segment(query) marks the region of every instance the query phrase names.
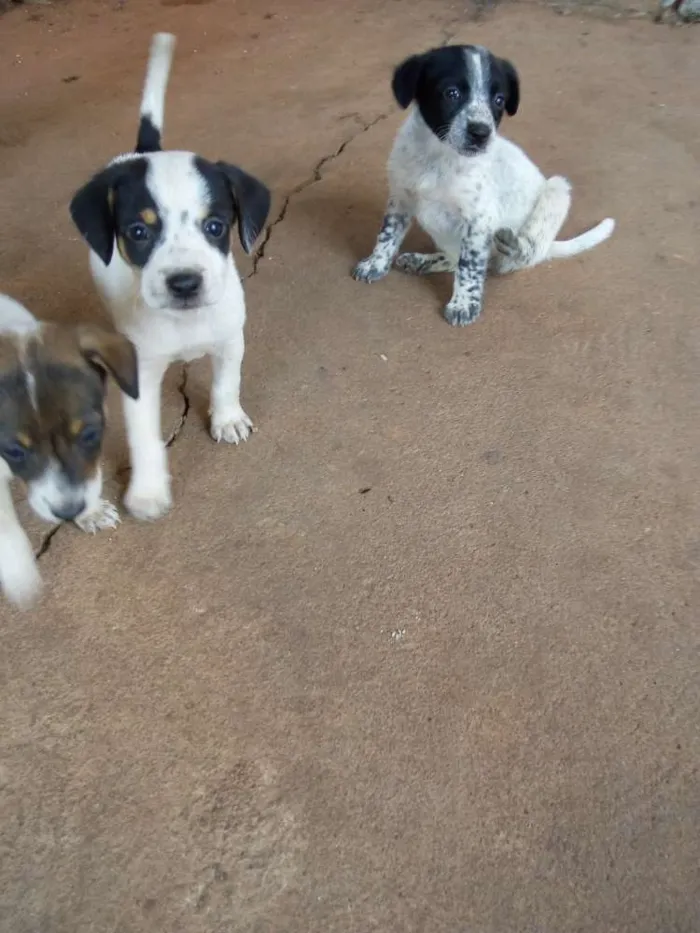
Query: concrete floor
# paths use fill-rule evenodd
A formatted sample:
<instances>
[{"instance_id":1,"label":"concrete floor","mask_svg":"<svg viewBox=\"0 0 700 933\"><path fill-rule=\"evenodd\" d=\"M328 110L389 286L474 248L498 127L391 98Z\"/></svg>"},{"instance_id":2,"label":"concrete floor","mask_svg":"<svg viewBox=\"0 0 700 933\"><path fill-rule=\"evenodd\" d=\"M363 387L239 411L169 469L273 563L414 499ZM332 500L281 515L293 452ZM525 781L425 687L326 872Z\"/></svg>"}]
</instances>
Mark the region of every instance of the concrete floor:
<instances>
[{"instance_id":1,"label":"concrete floor","mask_svg":"<svg viewBox=\"0 0 700 933\"><path fill-rule=\"evenodd\" d=\"M87 274L86 252L68 221L67 199L90 172L132 143L150 33L167 28L180 36L167 105L167 144L238 162L268 182L276 194L269 240L257 264L241 258L249 307L243 399L260 432L240 449L215 446L206 433L207 364L172 369L164 400L176 505L169 518L149 526L132 521L92 539L67 526L50 535L21 510L35 537L47 591L41 609L23 616L3 606L0 633L0 929L5 933L653 933L700 931L700 563L698 238L700 234L700 56L694 31L570 16L525 3L502 6L475 22L463 5L443 0L296 0L135 3L74 0L7 14L0 23L0 284L46 319L76 320L100 314ZM396 273L371 289L352 282L348 270L371 246L384 205L384 159L401 118L387 84L392 66L406 54L449 39L485 44L516 62L522 78L522 110L505 128L549 174L566 173L575 185L570 233L612 214L619 224L612 241L581 257L489 283L484 317L471 329L451 329L439 315L451 287L447 276L419 282ZM114 397L106 467L110 494L121 495L126 463L119 399Z\"/></svg>"}]
</instances>

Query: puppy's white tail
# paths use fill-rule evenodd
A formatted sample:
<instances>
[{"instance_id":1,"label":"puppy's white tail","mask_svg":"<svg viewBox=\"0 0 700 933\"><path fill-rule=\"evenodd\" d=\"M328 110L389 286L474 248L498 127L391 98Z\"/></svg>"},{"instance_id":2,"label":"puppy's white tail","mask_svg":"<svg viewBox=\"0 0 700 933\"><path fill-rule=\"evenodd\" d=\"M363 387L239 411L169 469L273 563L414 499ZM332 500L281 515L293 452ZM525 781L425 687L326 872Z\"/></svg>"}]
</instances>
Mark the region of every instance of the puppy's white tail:
<instances>
[{"instance_id":1,"label":"puppy's white tail","mask_svg":"<svg viewBox=\"0 0 700 933\"><path fill-rule=\"evenodd\" d=\"M167 32L153 35L141 102L139 127L135 152L140 153L154 152L161 150L161 139L164 121L164 104L169 75L176 42L175 36Z\"/></svg>"},{"instance_id":2,"label":"puppy's white tail","mask_svg":"<svg viewBox=\"0 0 700 933\"><path fill-rule=\"evenodd\" d=\"M606 218L594 227L580 235L571 239L563 241L556 241L552 244L546 259L568 258L598 246L612 235L615 227L615 221L611 218Z\"/></svg>"}]
</instances>

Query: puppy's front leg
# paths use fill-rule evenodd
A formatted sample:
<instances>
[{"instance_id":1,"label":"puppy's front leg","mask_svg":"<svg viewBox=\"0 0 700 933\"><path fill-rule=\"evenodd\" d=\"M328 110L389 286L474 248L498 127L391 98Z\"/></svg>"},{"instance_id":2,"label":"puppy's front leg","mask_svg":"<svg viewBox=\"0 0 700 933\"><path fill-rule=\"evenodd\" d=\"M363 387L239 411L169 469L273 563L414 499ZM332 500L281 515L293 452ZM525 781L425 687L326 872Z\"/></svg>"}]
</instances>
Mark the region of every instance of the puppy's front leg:
<instances>
[{"instance_id":1,"label":"puppy's front leg","mask_svg":"<svg viewBox=\"0 0 700 933\"><path fill-rule=\"evenodd\" d=\"M30 541L18 521L11 495L10 486L11 473L5 462L0 460L0 586L9 600L19 608L28 609L37 599L41 591L42 583Z\"/></svg>"},{"instance_id":2,"label":"puppy's front leg","mask_svg":"<svg viewBox=\"0 0 700 933\"><path fill-rule=\"evenodd\" d=\"M452 326L465 326L475 321L481 313L484 289L492 239L492 235L489 226L477 222L472 222L465 225L457 268L455 272L453 291L451 299L444 309L445 318Z\"/></svg>"},{"instance_id":3,"label":"puppy's front leg","mask_svg":"<svg viewBox=\"0 0 700 933\"><path fill-rule=\"evenodd\" d=\"M167 454L161 431L161 385L167 362L162 360L139 360L139 400L124 397L124 412L131 459L132 473L125 499L126 508L137 519L154 520L166 513L171 507L170 479L167 464Z\"/></svg>"},{"instance_id":4,"label":"puppy's front leg","mask_svg":"<svg viewBox=\"0 0 700 933\"><path fill-rule=\"evenodd\" d=\"M87 487L86 504L85 510L74 520L77 527L86 532L94 534L103 529L113 529L120 523L119 512L113 504L101 496L103 480L101 464Z\"/></svg>"},{"instance_id":5,"label":"puppy's front leg","mask_svg":"<svg viewBox=\"0 0 700 933\"><path fill-rule=\"evenodd\" d=\"M212 356L213 370L210 410L211 423L210 432L213 439L218 442L223 441L236 444L247 439L253 428L253 423L240 405L240 392L241 368L244 351L244 340L242 332L237 337L221 345Z\"/></svg>"},{"instance_id":6,"label":"puppy's front leg","mask_svg":"<svg viewBox=\"0 0 700 933\"><path fill-rule=\"evenodd\" d=\"M412 212L407 202L397 197L390 197L374 249L371 255L357 264L352 271L352 277L358 281L372 284L387 275L407 233L412 219Z\"/></svg>"}]
</instances>

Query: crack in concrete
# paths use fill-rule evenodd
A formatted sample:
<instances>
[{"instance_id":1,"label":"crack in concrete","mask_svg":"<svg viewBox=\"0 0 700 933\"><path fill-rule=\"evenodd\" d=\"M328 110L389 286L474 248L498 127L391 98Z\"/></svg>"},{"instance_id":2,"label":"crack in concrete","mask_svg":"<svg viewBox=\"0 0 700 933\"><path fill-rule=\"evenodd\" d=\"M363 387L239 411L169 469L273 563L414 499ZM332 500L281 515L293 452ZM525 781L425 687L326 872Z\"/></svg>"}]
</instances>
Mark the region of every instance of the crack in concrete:
<instances>
[{"instance_id":1,"label":"crack in concrete","mask_svg":"<svg viewBox=\"0 0 700 933\"><path fill-rule=\"evenodd\" d=\"M340 157L349 145L355 140L389 116L389 114L384 113L367 123L363 122L360 130L342 142L335 151L322 157L315 165L310 176L293 188L285 198L275 219L267 225L262 241L252 257L252 269L244 278L249 279L257 274L260 261L264 258L265 252L272 235L274 228L285 220L292 199L313 185L321 181L323 177L323 170L326 165Z\"/></svg>"},{"instance_id":2,"label":"crack in concrete","mask_svg":"<svg viewBox=\"0 0 700 933\"><path fill-rule=\"evenodd\" d=\"M53 539L60 529L61 525L56 525L44 536L39 546L35 552L35 558L38 562L47 552L51 546Z\"/></svg>"},{"instance_id":3,"label":"crack in concrete","mask_svg":"<svg viewBox=\"0 0 700 933\"><path fill-rule=\"evenodd\" d=\"M183 405L179 421L174 428L166 442L166 448L170 448L176 441L183 430L189 414L190 406L190 399L187 391L188 371L188 364L184 363L182 367L181 379L177 387L177 389L183 400Z\"/></svg>"}]
</instances>

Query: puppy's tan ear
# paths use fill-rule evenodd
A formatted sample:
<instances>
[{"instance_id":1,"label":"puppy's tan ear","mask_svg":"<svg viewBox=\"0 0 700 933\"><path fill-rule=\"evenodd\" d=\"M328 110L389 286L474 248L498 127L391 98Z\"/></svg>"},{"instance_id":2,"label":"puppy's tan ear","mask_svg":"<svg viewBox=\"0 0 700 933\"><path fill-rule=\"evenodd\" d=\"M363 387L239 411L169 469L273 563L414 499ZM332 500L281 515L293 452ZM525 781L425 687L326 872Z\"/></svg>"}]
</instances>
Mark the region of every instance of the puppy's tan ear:
<instances>
[{"instance_id":1,"label":"puppy's tan ear","mask_svg":"<svg viewBox=\"0 0 700 933\"><path fill-rule=\"evenodd\" d=\"M139 399L138 371L138 362L136 350L130 340L120 334L93 327L80 327L78 333L80 352L86 361L112 376L121 390L133 399Z\"/></svg>"}]
</instances>

